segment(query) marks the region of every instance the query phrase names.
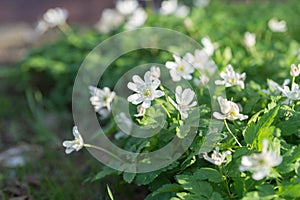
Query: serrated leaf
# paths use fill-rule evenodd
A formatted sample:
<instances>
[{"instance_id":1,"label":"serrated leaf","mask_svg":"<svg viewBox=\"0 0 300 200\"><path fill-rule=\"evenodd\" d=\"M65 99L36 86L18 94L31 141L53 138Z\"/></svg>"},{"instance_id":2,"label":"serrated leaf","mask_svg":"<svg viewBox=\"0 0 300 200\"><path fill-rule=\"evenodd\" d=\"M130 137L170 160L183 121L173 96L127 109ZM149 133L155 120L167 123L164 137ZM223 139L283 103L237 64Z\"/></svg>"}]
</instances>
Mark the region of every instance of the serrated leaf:
<instances>
[{"instance_id":1,"label":"serrated leaf","mask_svg":"<svg viewBox=\"0 0 300 200\"><path fill-rule=\"evenodd\" d=\"M136 175L137 174L133 173L124 172L123 175L123 180L128 183L131 183L135 177Z\"/></svg>"}]
</instances>

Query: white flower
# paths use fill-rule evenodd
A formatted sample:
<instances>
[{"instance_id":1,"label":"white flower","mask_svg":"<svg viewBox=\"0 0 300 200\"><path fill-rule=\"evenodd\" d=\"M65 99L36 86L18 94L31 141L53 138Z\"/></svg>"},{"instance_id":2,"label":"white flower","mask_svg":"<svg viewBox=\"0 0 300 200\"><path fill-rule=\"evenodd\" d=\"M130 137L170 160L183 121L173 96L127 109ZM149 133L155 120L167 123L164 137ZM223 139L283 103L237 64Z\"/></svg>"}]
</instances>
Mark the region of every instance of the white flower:
<instances>
[{"instance_id":1,"label":"white flower","mask_svg":"<svg viewBox=\"0 0 300 200\"><path fill-rule=\"evenodd\" d=\"M203 153L203 155L202 155L204 159L211 163L219 166L224 163L226 162L226 156L232 153L230 151L226 151L222 153L219 152L219 148L216 148L211 155L211 157L209 157L207 153Z\"/></svg>"},{"instance_id":2,"label":"white flower","mask_svg":"<svg viewBox=\"0 0 300 200\"><path fill-rule=\"evenodd\" d=\"M300 72L300 65L299 63L297 67L295 64L292 64L291 66L290 75L294 77L295 77L299 76Z\"/></svg>"},{"instance_id":3,"label":"white flower","mask_svg":"<svg viewBox=\"0 0 300 200\"><path fill-rule=\"evenodd\" d=\"M193 0L193 4L197 7L205 7L209 5L210 1L211 0Z\"/></svg>"},{"instance_id":4,"label":"white flower","mask_svg":"<svg viewBox=\"0 0 300 200\"><path fill-rule=\"evenodd\" d=\"M160 77L161 71L160 73L160 68L155 66L152 66L150 69L151 77L149 77L153 80L161 78Z\"/></svg>"},{"instance_id":5,"label":"white flower","mask_svg":"<svg viewBox=\"0 0 300 200\"><path fill-rule=\"evenodd\" d=\"M112 110L111 109L111 103L116 95L115 92L111 92L109 88L108 87L104 87L103 90L93 86L90 86L88 87L91 95L90 100L91 103L94 107L95 111L100 113L100 110L102 110L102 108L107 108L108 111Z\"/></svg>"},{"instance_id":6,"label":"white flower","mask_svg":"<svg viewBox=\"0 0 300 200\"><path fill-rule=\"evenodd\" d=\"M171 103L180 113L182 118L185 119L188 117L188 111L189 111L191 107L193 107L197 105L197 102L195 101L192 102L193 99L195 94L190 88L184 89L183 91L181 86L177 86L175 92L176 103L169 97L168 97Z\"/></svg>"},{"instance_id":7,"label":"white flower","mask_svg":"<svg viewBox=\"0 0 300 200\"><path fill-rule=\"evenodd\" d=\"M42 34L46 32L49 28L49 27L48 23L43 20L39 20L36 27L35 28L35 32L41 35Z\"/></svg>"},{"instance_id":8,"label":"white flower","mask_svg":"<svg viewBox=\"0 0 300 200\"><path fill-rule=\"evenodd\" d=\"M235 103L224 98L220 96L218 98L218 102L220 106L221 112L222 113L217 112L214 112L213 115L216 119L222 120L226 119L233 120L239 119L240 120L244 120L248 118L248 116L240 113L239 114L240 110L239 106Z\"/></svg>"},{"instance_id":9,"label":"white flower","mask_svg":"<svg viewBox=\"0 0 300 200\"><path fill-rule=\"evenodd\" d=\"M123 15L120 14L120 13L113 9L104 9L101 15L101 17L99 21L97 22L96 27L99 31L99 32L104 33L108 33L116 28L125 20Z\"/></svg>"},{"instance_id":10,"label":"white flower","mask_svg":"<svg viewBox=\"0 0 300 200\"><path fill-rule=\"evenodd\" d=\"M206 52L203 50L196 49L194 53L194 55L190 53L186 53L184 57L182 58L192 64L194 68L199 70L202 72L207 72L211 75L215 73L217 69L216 65L215 64L212 59L208 56Z\"/></svg>"},{"instance_id":11,"label":"white flower","mask_svg":"<svg viewBox=\"0 0 300 200\"><path fill-rule=\"evenodd\" d=\"M138 7L139 6L138 1L134 0L118 0L116 4L116 9L119 10L117 11L123 15L129 15L133 13Z\"/></svg>"},{"instance_id":12,"label":"white flower","mask_svg":"<svg viewBox=\"0 0 300 200\"><path fill-rule=\"evenodd\" d=\"M179 17L185 17L189 14L190 10L187 6L178 4L178 0L166 0L161 3L160 13L163 15L171 15L173 14Z\"/></svg>"},{"instance_id":13,"label":"white flower","mask_svg":"<svg viewBox=\"0 0 300 200\"><path fill-rule=\"evenodd\" d=\"M133 115L136 117L140 117L144 116L145 112L146 112L146 108L142 107L144 106L139 105L138 107L137 105L137 111L138 113Z\"/></svg>"},{"instance_id":14,"label":"white flower","mask_svg":"<svg viewBox=\"0 0 300 200\"><path fill-rule=\"evenodd\" d=\"M281 92L279 88L281 88L279 84L274 81L270 79L267 80L269 89L263 89L262 92L268 95L270 95L272 93L276 95L277 95ZM282 87L283 87L289 84L290 82L290 80L289 79L285 79L282 85Z\"/></svg>"},{"instance_id":15,"label":"white flower","mask_svg":"<svg viewBox=\"0 0 300 200\"><path fill-rule=\"evenodd\" d=\"M283 96L287 97L288 99L292 101L299 100L300 100L300 92L299 85L295 83L293 84L292 85L291 89L287 86L283 86L283 88L279 87L279 90L282 92Z\"/></svg>"},{"instance_id":16,"label":"white flower","mask_svg":"<svg viewBox=\"0 0 300 200\"><path fill-rule=\"evenodd\" d=\"M145 22L147 18L147 14L143 8L137 8L129 18L125 25L125 29L130 30L137 28L143 25L144 25Z\"/></svg>"},{"instance_id":17,"label":"white flower","mask_svg":"<svg viewBox=\"0 0 300 200\"><path fill-rule=\"evenodd\" d=\"M129 96L127 100L132 103L136 105L142 103L143 108L149 108L151 105L151 101L156 98L160 98L160 97L164 96L164 92L160 91L162 90L157 90L160 84L161 83L159 79L152 80L151 77L151 72L147 71L144 76L144 80L141 79L138 75L134 75L132 78L133 82L129 82L127 86L128 88L136 93Z\"/></svg>"},{"instance_id":18,"label":"white flower","mask_svg":"<svg viewBox=\"0 0 300 200\"><path fill-rule=\"evenodd\" d=\"M284 20L280 21L276 20L278 19L273 18L269 20L268 25L270 29L274 32L283 32L287 31L287 29L286 22Z\"/></svg>"},{"instance_id":19,"label":"white flower","mask_svg":"<svg viewBox=\"0 0 300 200\"><path fill-rule=\"evenodd\" d=\"M255 33L246 32L244 36L244 42L245 46L250 48L251 47L255 46L256 41L256 37Z\"/></svg>"},{"instance_id":20,"label":"white flower","mask_svg":"<svg viewBox=\"0 0 300 200\"><path fill-rule=\"evenodd\" d=\"M202 76L201 74L198 80L198 78L194 78L193 80L194 84L198 86L202 86L206 85L209 81L209 79L206 75L202 74Z\"/></svg>"},{"instance_id":21,"label":"white flower","mask_svg":"<svg viewBox=\"0 0 300 200\"><path fill-rule=\"evenodd\" d=\"M50 9L46 11L46 12L43 16L43 20L51 27L53 27L65 24L68 16L68 11L66 9L60 8L53 8L55 9Z\"/></svg>"},{"instance_id":22,"label":"white flower","mask_svg":"<svg viewBox=\"0 0 300 200\"><path fill-rule=\"evenodd\" d=\"M205 51L208 56L212 56L214 52L214 50L219 46L216 44L212 43L210 38L207 35L205 38L204 36L201 40L201 42L204 46L203 50Z\"/></svg>"},{"instance_id":23,"label":"white flower","mask_svg":"<svg viewBox=\"0 0 300 200\"><path fill-rule=\"evenodd\" d=\"M282 161L282 156L278 155L273 151L267 151L268 146L268 142L267 140L263 140L263 148L261 153L256 153L249 156L243 156L242 158L241 165L239 168L240 171L253 171L252 178L256 180L260 180L267 176L268 176L269 173L271 168L279 165Z\"/></svg>"},{"instance_id":24,"label":"white flower","mask_svg":"<svg viewBox=\"0 0 300 200\"><path fill-rule=\"evenodd\" d=\"M243 74L236 73L233 69L232 64L231 66L230 64L226 66L226 72L222 72L221 71L220 76L223 80L216 80L215 83L217 85L225 85L225 87L240 86L243 90L245 86L244 84L244 81L246 77L246 73L241 73Z\"/></svg>"},{"instance_id":25,"label":"white flower","mask_svg":"<svg viewBox=\"0 0 300 200\"><path fill-rule=\"evenodd\" d=\"M191 80L192 79L192 75L191 75L194 71L194 69L190 63L188 63L188 61L174 54L173 56L175 60L175 62L171 62L169 61L165 64L168 69L170 69L170 74L172 78L173 81L177 82L181 80L181 78L183 78L187 80Z\"/></svg>"},{"instance_id":26,"label":"white flower","mask_svg":"<svg viewBox=\"0 0 300 200\"><path fill-rule=\"evenodd\" d=\"M75 138L74 140L70 141L65 141L63 142L63 146L66 147L65 153L68 154L69 154L75 150L78 151L84 146L84 142L82 137L79 132L77 126L74 126L73 129L73 134Z\"/></svg>"}]
</instances>

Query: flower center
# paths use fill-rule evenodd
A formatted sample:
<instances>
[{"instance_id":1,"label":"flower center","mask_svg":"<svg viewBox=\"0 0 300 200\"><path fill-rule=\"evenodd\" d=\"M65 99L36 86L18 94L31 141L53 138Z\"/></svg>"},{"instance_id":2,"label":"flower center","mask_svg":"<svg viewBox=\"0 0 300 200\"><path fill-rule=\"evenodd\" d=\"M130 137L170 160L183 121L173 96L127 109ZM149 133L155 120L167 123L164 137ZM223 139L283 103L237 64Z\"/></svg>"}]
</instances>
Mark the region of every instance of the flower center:
<instances>
[{"instance_id":1,"label":"flower center","mask_svg":"<svg viewBox=\"0 0 300 200\"><path fill-rule=\"evenodd\" d=\"M144 96L148 97L151 96L151 91L148 89L147 88L144 92Z\"/></svg>"},{"instance_id":2,"label":"flower center","mask_svg":"<svg viewBox=\"0 0 300 200\"><path fill-rule=\"evenodd\" d=\"M234 117L238 116L237 115L235 111L230 111L229 115Z\"/></svg>"},{"instance_id":3,"label":"flower center","mask_svg":"<svg viewBox=\"0 0 300 200\"><path fill-rule=\"evenodd\" d=\"M184 71L184 67L181 65L179 66L178 67L178 71L183 72Z\"/></svg>"},{"instance_id":4,"label":"flower center","mask_svg":"<svg viewBox=\"0 0 300 200\"><path fill-rule=\"evenodd\" d=\"M235 82L235 79L233 78L231 78L229 82L232 84L236 83Z\"/></svg>"}]
</instances>

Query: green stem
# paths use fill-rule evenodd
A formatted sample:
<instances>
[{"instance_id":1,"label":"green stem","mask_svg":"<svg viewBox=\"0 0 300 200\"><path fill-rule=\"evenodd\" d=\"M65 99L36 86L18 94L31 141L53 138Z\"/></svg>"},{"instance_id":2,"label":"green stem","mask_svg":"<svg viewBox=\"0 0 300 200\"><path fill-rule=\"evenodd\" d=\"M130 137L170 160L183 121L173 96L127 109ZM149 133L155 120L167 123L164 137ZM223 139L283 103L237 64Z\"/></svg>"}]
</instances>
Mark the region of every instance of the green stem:
<instances>
[{"instance_id":1,"label":"green stem","mask_svg":"<svg viewBox=\"0 0 300 200\"><path fill-rule=\"evenodd\" d=\"M219 172L220 172L222 179L224 176L224 181L223 182L226 189L230 198L231 198L232 194L231 194L227 179L227 178L223 173L221 168L219 165Z\"/></svg>"},{"instance_id":2,"label":"green stem","mask_svg":"<svg viewBox=\"0 0 300 200\"><path fill-rule=\"evenodd\" d=\"M295 76L292 77L291 89L292 89L295 83Z\"/></svg>"},{"instance_id":3,"label":"green stem","mask_svg":"<svg viewBox=\"0 0 300 200\"><path fill-rule=\"evenodd\" d=\"M224 123L227 129L231 135L235 140L239 146L239 147L243 147L242 146L234 134L233 134L228 125L226 119L224 119Z\"/></svg>"},{"instance_id":4,"label":"green stem","mask_svg":"<svg viewBox=\"0 0 300 200\"><path fill-rule=\"evenodd\" d=\"M155 101L159 104L160 104L166 113L169 119L170 117L171 119L171 116L169 112L165 106L157 100Z\"/></svg>"},{"instance_id":5,"label":"green stem","mask_svg":"<svg viewBox=\"0 0 300 200\"><path fill-rule=\"evenodd\" d=\"M58 24L58 28L67 36L69 36L73 34L73 32L70 26L66 23L63 24L59 25Z\"/></svg>"},{"instance_id":6,"label":"green stem","mask_svg":"<svg viewBox=\"0 0 300 200\"><path fill-rule=\"evenodd\" d=\"M122 162L125 162L123 160L116 155L103 148L93 145L89 144L84 144L84 147L89 148L93 148L101 151L108 154L109 155Z\"/></svg>"}]
</instances>

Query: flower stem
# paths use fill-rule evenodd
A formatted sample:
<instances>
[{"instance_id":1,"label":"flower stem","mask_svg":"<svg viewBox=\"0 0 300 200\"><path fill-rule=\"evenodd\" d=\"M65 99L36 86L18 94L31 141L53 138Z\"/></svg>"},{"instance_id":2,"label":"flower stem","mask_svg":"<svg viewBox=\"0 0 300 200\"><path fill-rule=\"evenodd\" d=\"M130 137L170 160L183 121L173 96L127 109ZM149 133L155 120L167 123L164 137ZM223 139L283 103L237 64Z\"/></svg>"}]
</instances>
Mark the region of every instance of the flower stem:
<instances>
[{"instance_id":1,"label":"flower stem","mask_svg":"<svg viewBox=\"0 0 300 200\"><path fill-rule=\"evenodd\" d=\"M219 171L221 175L222 179L224 176L224 181L223 182L226 189L230 198L231 198L232 194L231 195L230 189L228 185L227 177L223 174L221 167L219 165Z\"/></svg>"},{"instance_id":2,"label":"flower stem","mask_svg":"<svg viewBox=\"0 0 300 200\"><path fill-rule=\"evenodd\" d=\"M89 144L84 144L84 147L89 148L93 148L101 151L108 154L109 155L122 162L125 162L123 160L116 155L103 148L93 145Z\"/></svg>"},{"instance_id":3,"label":"flower stem","mask_svg":"<svg viewBox=\"0 0 300 200\"><path fill-rule=\"evenodd\" d=\"M292 77L291 89L292 89L295 83L295 76Z\"/></svg>"},{"instance_id":4,"label":"flower stem","mask_svg":"<svg viewBox=\"0 0 300 200\"><path fill-rule=\"evenodd\" d=\"M63 24L58 26L59 29L67 36L74 34L73 33L73 32L70 26L66 23Z\"/></svg>"},{"instance_id":5,"label":"flower stem","mask_svg":"<svg viewBox=\"0 0 300 200\"><path fill-rule=\"evenodd\" d=\"M239 147L243 147L242 146L234 134L233 134L228 125L226 119L224 119L224 123L227 129L231 135L235 140L239 146Z\"/></svg>"}]
</instances>

